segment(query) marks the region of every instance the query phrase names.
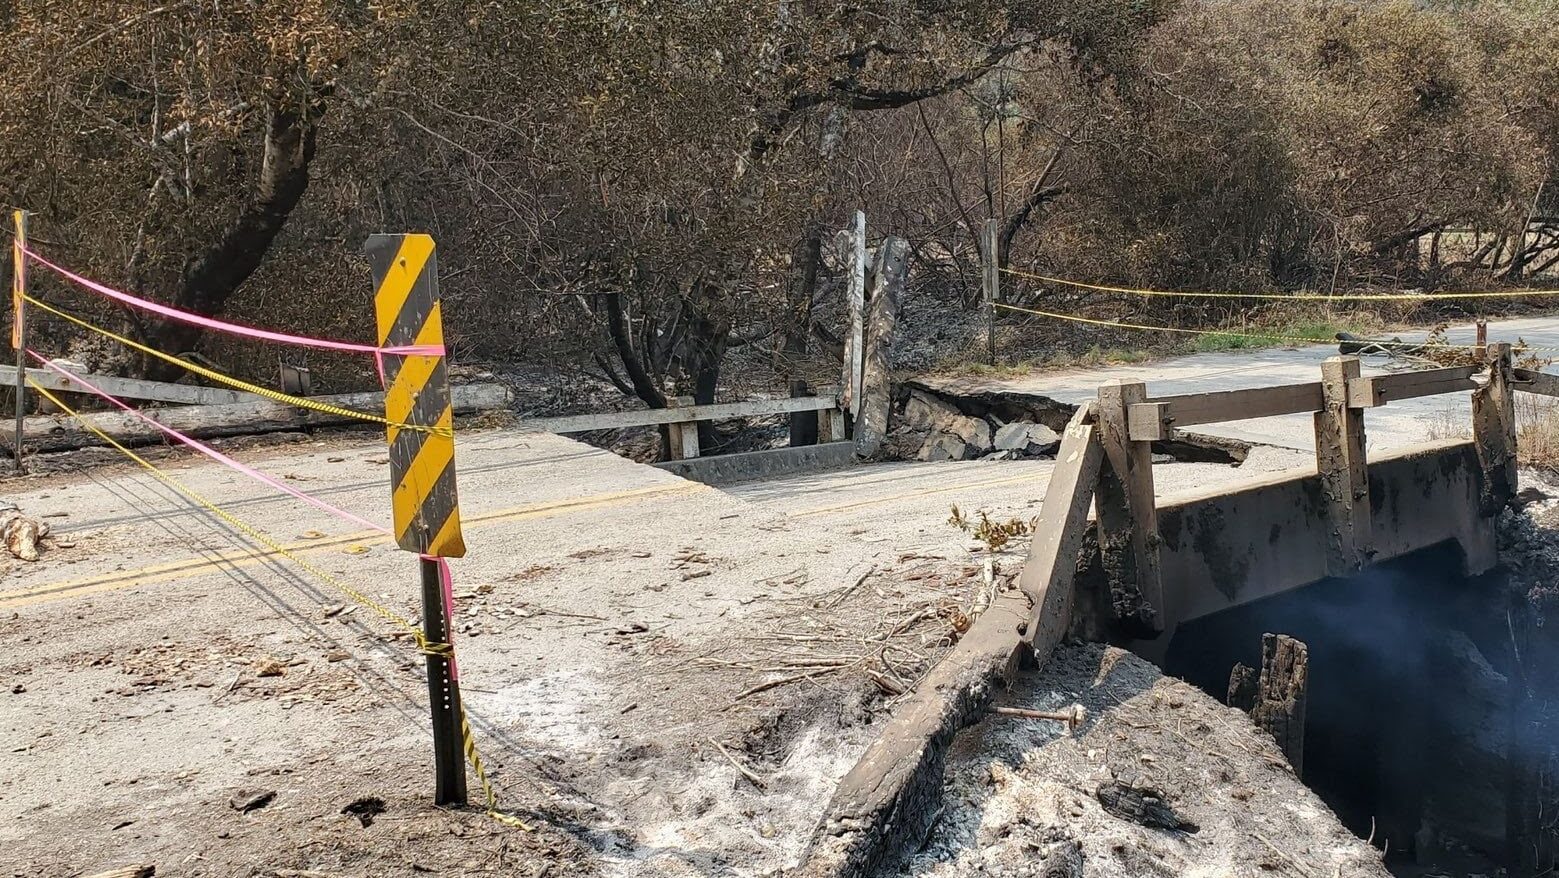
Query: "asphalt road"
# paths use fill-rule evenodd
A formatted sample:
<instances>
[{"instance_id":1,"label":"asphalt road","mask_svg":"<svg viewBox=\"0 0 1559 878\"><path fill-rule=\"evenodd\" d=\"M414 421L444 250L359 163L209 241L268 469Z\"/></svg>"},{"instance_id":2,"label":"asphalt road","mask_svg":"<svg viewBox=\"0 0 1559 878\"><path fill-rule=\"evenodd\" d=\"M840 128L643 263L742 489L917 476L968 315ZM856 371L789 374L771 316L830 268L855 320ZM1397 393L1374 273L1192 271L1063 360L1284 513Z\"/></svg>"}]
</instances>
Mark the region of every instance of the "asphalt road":
<instances>
[{"instance_id":1,"label":"asphalt road","mask_svg":"<svg viewBox=\"0 0 1559 878\"><path fill-rule=\"evenodd\" d=\"M1003 519L1035 515L1052 466L1044 461L874 465L715 490L561 437L494 430L460 435L457 454L468 557L453 562L457 631L467 703L505 800L541 808L567 801L628 840L605 852L621 874L701 875L733 856L778 867L793 861L828 793L866 743L860 723L788 745L785 763L771 767L767 795L733 785L734 768L706 743L721 736L732 742L846 697L847 681L780 686L746 697L776 675L741 661L766 636L817 622L820 603L853 593L839 622L849 638L869 638L914 605L967 601L979 582L979 547L946 522L952 505ZM427 800L426 691L415 650L390 625L310 573L320 570L409 621L418 618L416 560L375 531L330 516L200 457L163 461L166 473L246 524L241 530L139 469L126 466L10 481L5 498L50 521L63 543L34 564L11 562L0 582L0 721L0 840L39 875L79 874L124 863L199 856L209 864L244 863L273 838L312 839L320 826L335 826L344 791L360 784L364 759L398 779L399 810ZM245 462L374 522L388 516L388 476L382 444L337 441L241 452ZM1305 455L1269 448L1241 467L1170 464L1156 471L1163 493L1305 463ZM222 802L258 777L286 779L263 822L243 822ZM262 679L257 669L274 657L287 671ZM271 864L314 869L310 862L272 859Z\"/></svg>"},{"instance_id":2,"label":"asphalt road","mask_svg":"<svg viewBox=\"0 0 1559 878\"><path fill-rule=\"evenodd\" d=\"M1072 405L1094 397L1099 383L1113 379L1146 381L1150 395L1162 396L1318 381L1323 360L1338 353L1334 345L1316 345L1287 348L1195 354L1142 363L1041 372L1010 379L968 378L930 380L951 390L1003 389L1038 394ZM1437 438L1471 435L1470 391L1397 402L1366 412L1366 436L1370 450L1385 450ZM1310 415L1290 415L1196 426L1190 432L1310 452L1315 449ZM1539 355L1559 359L1559 316L1490 322L1488 329L1489 340L1515 342L1519 337L1534 347L1550 349ZM1475 332L1471 326L1456 326L1447 331L1451 343L1472 344ZM1364 375L1385 373L1388 359L1378 356L1364 358ZM1422 330L1382 333L1406 341L1423 340ZM1548 367L1548 371L1559 373L1559 367Z\"/></svg>"}]
</instances>

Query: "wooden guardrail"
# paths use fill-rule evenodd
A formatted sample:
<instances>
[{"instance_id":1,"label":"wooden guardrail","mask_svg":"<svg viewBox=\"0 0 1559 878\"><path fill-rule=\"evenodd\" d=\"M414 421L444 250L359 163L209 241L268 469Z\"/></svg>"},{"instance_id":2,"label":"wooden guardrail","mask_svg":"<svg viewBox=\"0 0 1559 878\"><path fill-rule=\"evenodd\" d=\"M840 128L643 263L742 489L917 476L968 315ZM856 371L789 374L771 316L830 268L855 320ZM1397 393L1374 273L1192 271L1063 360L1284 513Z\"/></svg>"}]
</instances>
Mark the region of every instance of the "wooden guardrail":
<instances>
[{"instance_id":1,"label":"wooden guardrail","mask_svg":"<svg viewBox=\"0 0 1559 878\"><path fill-rule=\"evenodd\" d=\"M106 393L119 398L196 405L221 405L258 402L264 398L258 395L229 389L127 378L117 376L80 373L73 366L70 371L79 373L80 377ZM59 392L91 392L55 370L28 368L25 374L30 381L49 390ZM17 368L9 365L0 365L0 384L10 386L15 383Z\"/></svg>"},{"instance_id":2,"label":"wooden guardrail","mask_svg":"<svg viewBox=\"0 0 1559 878\"><path fill-rule=\"evenodd\" d=\"M839 387L824 387L813 396L702 405L695 405L690 397L674 397L667 408L528 419L520 420L517 429L562 434L631 427L669 425L672 460L699 457L697 422L807 412L818 412L818 442L846 440L846 428ZM199 435L223 435L243 432L246 421L253 424L257 432L274 429L290 420L282 415L287 409L256 394L222 388L83 373L80 377L105 393L123 399L173 403L183 407L164 410L161 419L177 421L179 429ZM74 447L85 439L51 420L37 420L26 427L27 437L50 447ZM29 380L53 392L83 393L91 391L54 370L28 368L26 373ZM509 397L494 385L481 385L483 392L471 396L462 411L506 406ZM98 417L116 438L143 439L141 427L132 419L120 419L110 413ZM382 400L380 394L352 394L320 399L350 406ZM297 426L317 426L334 421L315 413L293 417ZM0 364L0 386L15 382L16 367Z\"/></svg>"},{"instance_id":3,"label":"wooden guardrail","mask_svg":"<svg viewBox=\"0 0 1559 878\"><path fill-rule=\"evenodd\" d=\"M1103 455L1097 499L1097 517L1104 564L1119 590L1113 600L1121 620L1146 635L1161 629L1162 604L1150 442L1172 438L1175 430L1187 426L1311 412L1315 417L1317 465L1333 526L1327 564L1335 576L1358 570L1371 556L1369 488L1365 455L1363 411L1396 401L1466 390L1474 390L1474 437L1485 479L1484 509L1501 506L1515 487L1514 389L1559 397L1559 377L1513 367L1509 345L1488 345L1485 364L1362 377L1358 357L1332 357L1322 367L1322 381L1151 398L1143 382L1113 382L1100 388L1097 413L1098 435ZM1475 381L1473 375L1488 370L1487 381Z\"/></svg>"},{"instance_id":4,"label":"wooden guardrail","mask_svg":"<svg viewBox=\"0 0 1559 878\"><path fill-rule=\"evenodd\" d=\"M676 397L667 408L593 414L523 419L516 426L520 430L563 434L646 426L667 425L671 427L671 459L687 459L699 456L697 422L815 411L819 413L819 442L843 441L846 437L844 417L838 388L822 388L813 396L700 405L693 404L691 397Z\"/></svg>"}]
</instances>

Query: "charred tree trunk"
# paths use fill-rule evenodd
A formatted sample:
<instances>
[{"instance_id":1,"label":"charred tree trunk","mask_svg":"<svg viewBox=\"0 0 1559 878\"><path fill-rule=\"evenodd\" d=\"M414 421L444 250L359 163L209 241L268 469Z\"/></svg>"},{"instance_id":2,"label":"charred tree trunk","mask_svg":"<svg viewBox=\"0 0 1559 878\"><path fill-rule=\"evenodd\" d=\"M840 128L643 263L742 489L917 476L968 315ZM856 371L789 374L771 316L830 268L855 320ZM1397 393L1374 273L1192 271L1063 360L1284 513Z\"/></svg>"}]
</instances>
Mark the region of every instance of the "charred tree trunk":
<instances>
[{"instance_id":1,"label":"charred tree trunk","mask_svg":"<svg viewBox=\"0 0 1559 878\"><path fill-rule=\"evenodd\" d=\"M1301 777L1308 682L1308 650L1306 644L1286 635L1268 634L1263 635L1260 671L1237 663L1231 671L1226 698L1227 705L1249 712L1254 723L1271 734L1293 767L1296 777Z\"/></svg>"},{"instance_id":2,"label":"charred tree trunk","mask_svg":"<svg viewBox=\"0 0 1559 878\"><path fill-rule=\"evenodd\" d=\"M603 295L608 333L635 395L652 408L666 408L667 397L650 374L645 360L633 341L632 327L623 305L623 294L615 292Z\"/></svg>"},{"instance_id":3,"label":"charred tree trunk","mask_svg":"<svg viewBox=\"0 0 1559 878\"><path fill-rule=\"evenodd\" d=\"M722 318L716 319L701 313L692 318L689 339L691 354L689 368L693 382L695 404L711 404L715 402L723 359L729 344L730 321ZM700 446L710 450L719 444L713 422L701 421L698 425Z\"/></svg>"},{"instance_id":4,"label":"charred tree trunk","mask_svg":"<svg viewBox=\"0 0 1559 878\"><path fill-rule=\"evenodd\" d=\"M1241 663L1236 663L1231 672L1227 690L1226 705L1247 712L1254 710L1259 691L1259 677L1256 670Z\"/></svg>"},{"instance_id":5,"label":"charred tree trunk","mask_svg":"<svg viewBox=\"0 0 1559 878\"><path fill-rule=\"evenodd\" d=\"M813 222L809 227L799 255L801 273L792 287L787 310L788 322L784 329L780 372L789 379L796 380L795 368L797 363L808 351L812 320L812 310L816 295L822 258L822 225Z\"/></svg>"},{"instance_id":6,"label":"charred tree trunk","mask_svg":"<svg viewBox=\"0 0 1559 878\"><path fill-rule=\"evenodd\" d=\"M316 153L318 122L324 110L325 92L319 92L296 106L272 105L267 119L261 168L252 199L212 245L191 257L184 266L179 287L172 303L175 307L210 316L221 315L232 296L262 262L277 235L307 190L311 163ZM202 334L201 328L181 323L157 323L141 335L152 346L170 353L181 354L194 349ZM138 374L153 380L174 380L182 374L180 367L143 355L136 364Z\"/></svg>"}]
</instances>

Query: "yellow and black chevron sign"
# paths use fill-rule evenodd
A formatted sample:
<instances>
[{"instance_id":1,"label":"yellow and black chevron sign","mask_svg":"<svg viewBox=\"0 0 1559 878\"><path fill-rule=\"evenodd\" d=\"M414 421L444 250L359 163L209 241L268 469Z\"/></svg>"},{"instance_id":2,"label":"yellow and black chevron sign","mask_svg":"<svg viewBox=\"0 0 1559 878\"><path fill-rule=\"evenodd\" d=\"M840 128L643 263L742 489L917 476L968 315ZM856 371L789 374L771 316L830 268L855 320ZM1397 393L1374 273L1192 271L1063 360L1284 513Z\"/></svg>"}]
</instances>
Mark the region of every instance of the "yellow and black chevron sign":
<instances>
[{"instance_id":1,"label":"yellow and black chevron sign","mask_svg":"<svg viewBox=\"0 0 1559 878\"><path fill-rule=\"evenodd\" d=\"M460 557L465 554L458 507L450 394L445 356L381 354L382 370L386 388L385 401L395 532L400 548L430 556ZM433 238L423 234L377 234L370 236L365 247L377 289L375 300L379 345L388 348L444 344Z\"/></svg>"}]
</instances>

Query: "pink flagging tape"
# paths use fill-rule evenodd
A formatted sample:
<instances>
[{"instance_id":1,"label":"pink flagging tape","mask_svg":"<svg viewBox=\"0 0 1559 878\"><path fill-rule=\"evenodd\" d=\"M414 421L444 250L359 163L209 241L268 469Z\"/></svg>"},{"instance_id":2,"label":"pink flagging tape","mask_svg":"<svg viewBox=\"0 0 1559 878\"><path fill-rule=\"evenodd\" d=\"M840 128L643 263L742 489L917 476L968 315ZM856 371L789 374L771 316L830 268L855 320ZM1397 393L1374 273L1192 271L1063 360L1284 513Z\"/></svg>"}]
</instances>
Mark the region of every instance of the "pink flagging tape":
<instances>
[{"instance_id":1,"label":"pink flagging tape","mask_svg":"<svg viewBox=\"0 0 1559 878\"><path fill-rule=\"evenodd\" d=\"M197 440L159 422L30 349L28 353L48 369L55 372L159 430L171 438L261 483L281 491L326 512L387 536L392 535L389 529L300 491L265 473L248 466ZM444 575L449 576L446 567Z\"/></svg>"},{"instance_id":2,"label":"pink flagging tape","mask_svg":"<svg viewBox=\"0 0 1559 878\"><path fill-rule=\"evenodd\" d=\"M30 249L22 248L22 253L32 261L81 286L129 306L154 313L164 317L215 331L273 342L326 350L373 354L379 360L385 354L400 356L446 356L445 345L410 345L386 347L328 340L271 331L218 320L134 296L83 277L49 261Z\"/></svg>"}]
</instances>

